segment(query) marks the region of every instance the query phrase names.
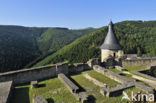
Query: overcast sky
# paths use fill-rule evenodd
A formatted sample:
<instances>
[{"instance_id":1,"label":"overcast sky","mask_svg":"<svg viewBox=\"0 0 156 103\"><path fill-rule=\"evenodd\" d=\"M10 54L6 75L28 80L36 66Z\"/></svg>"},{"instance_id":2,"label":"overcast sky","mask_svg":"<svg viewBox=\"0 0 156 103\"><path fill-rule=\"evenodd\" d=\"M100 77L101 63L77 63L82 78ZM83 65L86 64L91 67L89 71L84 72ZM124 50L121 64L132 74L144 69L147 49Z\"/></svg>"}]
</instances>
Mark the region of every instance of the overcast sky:
<instances>
[{"instance_id":1,"label":"overcast sky","mask_svg":"<svg viewBox=\"0 0 156 103\"><path fill-rule=\"evenodd\" d=\"M90 27L101 27L106 25L109 23L110 19L114 22L119 22L125 20L156 20L156 0L0 0L0 25L18 25L27 26L48 27L66 27L70 28L75 29Z\"/></svg>"}]
</instances>

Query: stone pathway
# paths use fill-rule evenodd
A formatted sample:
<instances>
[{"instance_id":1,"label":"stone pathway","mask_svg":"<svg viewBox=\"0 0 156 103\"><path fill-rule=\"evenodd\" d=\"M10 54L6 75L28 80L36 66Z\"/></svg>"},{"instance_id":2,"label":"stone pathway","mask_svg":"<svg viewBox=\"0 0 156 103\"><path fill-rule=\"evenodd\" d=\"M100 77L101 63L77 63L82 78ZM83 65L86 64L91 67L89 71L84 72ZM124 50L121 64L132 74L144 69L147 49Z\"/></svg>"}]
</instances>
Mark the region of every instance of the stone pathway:
<instances>
[{"instance_id":1,"label":"stone pathway","mask_svg":"<svg viewBox=\"0 0 156 103\"><path fill-rule=\"evenodd\" d=\"M123 71L123 73L132 75L132 78L134 78L138 80L142 81L148 84L152 87L156 89L156 81L145 78L131 73L126 71Z\"/></svg>"}]
</instances>

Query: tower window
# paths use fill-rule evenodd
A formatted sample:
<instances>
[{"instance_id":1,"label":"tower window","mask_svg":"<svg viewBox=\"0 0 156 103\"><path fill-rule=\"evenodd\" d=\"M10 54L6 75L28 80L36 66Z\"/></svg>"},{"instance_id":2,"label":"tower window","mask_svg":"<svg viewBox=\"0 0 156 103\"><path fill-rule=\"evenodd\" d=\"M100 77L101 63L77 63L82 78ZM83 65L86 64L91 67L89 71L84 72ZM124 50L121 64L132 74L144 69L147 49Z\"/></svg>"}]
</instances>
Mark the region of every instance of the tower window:
<instances>
[{"instance_id":1,"label":"tower window","mask_svg":"<svg viewBox=\"0 0 156 103\"><path fill-rule=\"evenodd\" d=\"M116 57L116 53L114 53L113 56Z\"/></svg>"}]
</instances>

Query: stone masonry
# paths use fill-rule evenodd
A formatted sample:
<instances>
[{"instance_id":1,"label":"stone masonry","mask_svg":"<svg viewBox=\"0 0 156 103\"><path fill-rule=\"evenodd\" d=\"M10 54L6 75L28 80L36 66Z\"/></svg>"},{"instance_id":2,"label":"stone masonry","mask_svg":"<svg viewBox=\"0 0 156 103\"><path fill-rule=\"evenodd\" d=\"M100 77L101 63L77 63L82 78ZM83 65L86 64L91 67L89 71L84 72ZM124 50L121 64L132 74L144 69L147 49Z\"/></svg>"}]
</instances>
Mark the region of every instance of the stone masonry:
<instances>
[{"instance_id":1,"label":"stone masonry","mask_svg":"<svg viewBox=\"0 0 156 103\"><path fill-rule=\"evenodd\" d=\"M0 103L10 103L11 99L10 101L11 95L12 90L11 92L11 90L13 86L12 85L12 81L7 81L5 82L0 82Z\"/></svg>"},{"instance_id":2,"label":"stone masonry","mask_svg":"<svg viewBox=\"0 0 156 103\"><path fill-rule=\"evenodd\" d=\"M72 93L77 93L79 89L79 87L74 84L70 79L63 74L61 73L62 74L58 74L58 78L63 82Z\"/></svg>"},{"instance_id":3,"label":"stone masonry","mask_svg":"<svg viewBox=\"0 0 156 103\"><path fill-rule=\"evenodd\" d=\"M103 87L100 89L100 93L105 96L109 97L116 96L122 93L123 91L124 90L135 86L132 84L122 84L120 85L115 86L117 87L111 88L107 88Z\"/></svg>"},{"instance_id":4,"label":"stone masonry","mask_svg":"<svg viewBox=\"0 0 156 103\"><path fill-rule=\"evenodd\" d=\"M48 103L46 99L41 95L39 96L38 96L34 98L33 99L33 103Z\"/></svg>"},{"instance_id":5,"label":"stone masonry","mask_svg":"<svg viewBox=\"0 0 156 103\"><path fill-rule=\"evenodd\" d=\"M94 70L105 75L106 76L122 84L117 86L118 87L112 88L101 88L100 92L104 95L107 96L112 96L116 94L117 93L122 93L120 92L127 88L134 87L134 86L138 88L139 88L147 93L151 93L154 94L155 92L153 88L143 85L141 85L133 81L119 75L110 71L109 70L102 67L98 65L94 65L93 68Z\"/></svg>"},{"instance_id":6,"label":"stone masonry","mask_svg":"<svg viewBox=\"0 0 156 103\"><path fill-rule=\"evenodd\" d=\"M72 93L73 93L78 101L81 101L81 103L87 103L88 99L88 97L85 92L79 92L79 87L74 84L70 79L63 74L61 73L62 74L58 74L58 78L63 82L70 91Z\"/></svg>"}]
</instances>

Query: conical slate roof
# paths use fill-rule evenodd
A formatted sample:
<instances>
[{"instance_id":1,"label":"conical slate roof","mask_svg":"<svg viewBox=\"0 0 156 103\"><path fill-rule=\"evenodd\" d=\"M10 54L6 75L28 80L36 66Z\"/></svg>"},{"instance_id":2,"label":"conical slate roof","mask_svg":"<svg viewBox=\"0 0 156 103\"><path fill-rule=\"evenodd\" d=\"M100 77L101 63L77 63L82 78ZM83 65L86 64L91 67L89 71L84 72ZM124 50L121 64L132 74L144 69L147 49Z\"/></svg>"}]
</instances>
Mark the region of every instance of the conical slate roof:
<instances>
[{"instance_id":1,"label":"conical slate roof","mask_svg":"<svg viewBox=\"0 0 156 103\"><path fill-rule=\"evenodd\" d=\"M119 44L115 35L113 31L113 24L111 20L108 27L108 32L103 44L102 43L101 49L105 49L114 50L121 50L121 46Z\"/></svg>"}]
</instances>

